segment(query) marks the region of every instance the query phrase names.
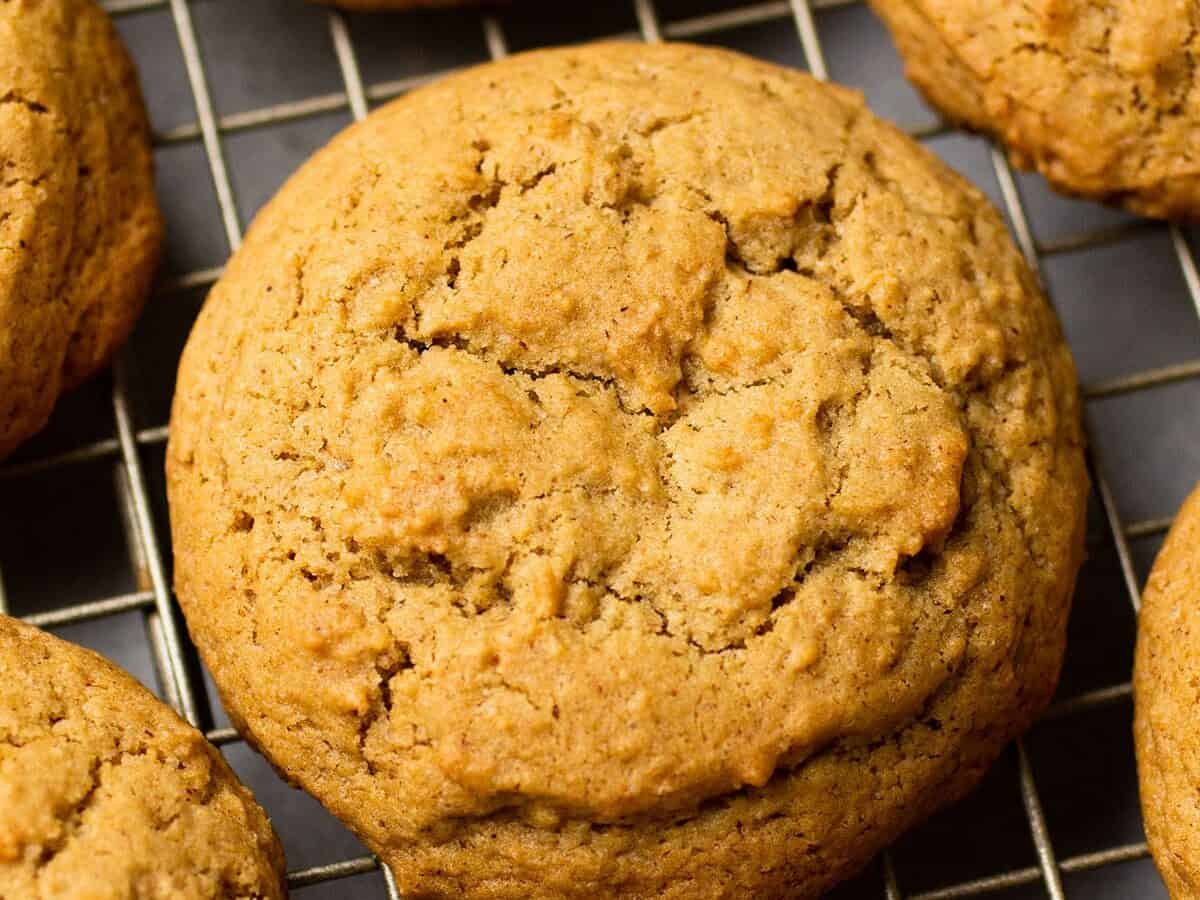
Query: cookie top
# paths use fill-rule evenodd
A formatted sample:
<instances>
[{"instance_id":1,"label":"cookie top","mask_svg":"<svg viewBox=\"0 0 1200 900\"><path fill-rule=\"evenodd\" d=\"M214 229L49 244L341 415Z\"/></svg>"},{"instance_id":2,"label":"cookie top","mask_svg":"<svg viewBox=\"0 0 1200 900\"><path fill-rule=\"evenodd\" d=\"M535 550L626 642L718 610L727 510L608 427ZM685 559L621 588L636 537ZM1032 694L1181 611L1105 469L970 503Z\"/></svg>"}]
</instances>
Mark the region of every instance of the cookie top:
<instances>
[{"instance_id":1,"label":"cookie top","mask_svg":"<svg viewBox=\"0 0 1200 900\"><path fill-rule=\"evenodd\" d=\"M267 818L215 749L131 677L96 654L6 617L0 617L0 896L15 898L88 898L92 900L261 900L284 897L282 852Z\"/></svg>"},{"instance_id":2,"label":"cookie top","mask_svg":"<svg viewBox=\"0 0 1200 900\"><path fill-rule=\"evenodd\" d=\"M135 71L108 18L92 0L12 0L0 4L0 459L45 423L60 392L74 386L101 368L129 331L143 303L158 255L163 224L154 197L153 168L147 124Z\"/></svg>"},{"instance_id":3,"label":"cookie top","mask_svg":"<svg viewBox=\"0 0 1200 900\"><path fill-rule=\"evenodd\" d=\"M866 112L860 96L739 55L700 47L614 44L528 54L459 74L390 105L341 135L301 170L260 217L201 312L181 364L168 459L177 587L195 637L235 715L275 763L343 817L392 863L403 887L453 892L511 880L514 897L531 890L665 889L731 837L730 806L772 786L826 832L848 812L800 784L821 758L894 741L948 703L911 752L942 771L913 778L914 791L979 773L963 760L991 754L1052 690L1079 544L1084 485L1074 371L1058 327L991 205L930 155ZM854 809L858 832L819 842L797 872L768 866L797 835L790 810L741 833L757 857L728 842L720 850L749 887L836 876L931 800L908 789ZM866 762L831 769L846 792L869 784Z\"/></svg>"},{"instance_id":4,"label":"cookie top","mask_svg":"<svg viewBox=\"0 0 1200 900\"><path fill-rule=\"evenodd\" d=\"M1059 190L1121 204L1147 216L1200 219L1200 82L1193 63L1200 54L1200 0L1036 0L1020 3L998 0L870 0L888 24L907 65L908 76L950 118L1003 139L1018 165L1038 168Z\"/></svg>"},{"instance_id":5,"label":"cookie top","mask_svg":"<svg viewBox=\"0 0 1200 900\"><path fill-rule=\"evenodd\" d=\"M1143 593L1134 683L1136 706L1135 729L1142 803L1147 837L1156 863L1175 900L1200 898L1200 733L1195 712L1200 706L1200 486L1183 505L1160 553Z\"/></svg>"}]
</instances>

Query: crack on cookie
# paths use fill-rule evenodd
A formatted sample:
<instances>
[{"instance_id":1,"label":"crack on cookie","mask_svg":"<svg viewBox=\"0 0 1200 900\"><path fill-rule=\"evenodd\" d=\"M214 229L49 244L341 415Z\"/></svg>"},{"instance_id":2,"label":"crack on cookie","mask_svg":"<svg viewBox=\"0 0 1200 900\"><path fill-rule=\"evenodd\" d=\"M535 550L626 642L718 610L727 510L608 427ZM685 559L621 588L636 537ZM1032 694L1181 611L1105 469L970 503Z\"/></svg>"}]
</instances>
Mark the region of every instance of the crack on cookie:
<instances>
[{"instance_id":1,"label":"crack on cookie","mask_svg":"<svg viewBox=\"0 0 1200 900\"><path fill-rule=\"evenodd\" d=\"M0 182L0 188L7 189L20 185L24 185L28 187L40 187L49 178L50 172L43 172L31 177L25 176L12 176Z\"/></svg>"},{"instance_id":2,"label":"crack on cookie","mask_svg":"<svg viewBox=\"0 0 1200 900\"><path fill-rule=\"evenodd\" d=\"M17 105L38 116L50 115L50 109L45 105L38 101L24 96L18 93L14 90L10 90L0 96L0 106L7 105Z\"/></svg>"},{"instance_id":3,"label":"crack on cookie","mask_svg":"<svg viewBox=\"0 0 1200 900\"><path fill-rule=\"evenodd\" d=\"M534 382L555 375L565 377L580 383L594 383L611 393L618 408L624 415L655 418L662 427L668 427L673 418L671 414L656 414L647 407L631 407L624 397L616 376L577 371L564 365L548 365L537 367L527 367L517 365L474 345L470 340L458 335L440 335L425 339L411 338L400 325L394 325L392 334L395 340L408 346L420 356L432 348L448 349L463 353L477 360L495 365L506 376L522 376Z\"/></svg>"},{"instance_id":4,"label":"crack on cookie","mask_svg":"<svg viewBox=\"0 0 1200 900\"><path fill-rule=\"evenodd\" d=\"M386 721L390 716L393 705L391 686L392 680L401 673L414 667L408 643L400 640L394 640L391 652L376 660L375 667L377 678L374 694L368 710L359 720L357 741L359 757L365 762L368 773L374 777L377 773L375 764L367 750L366 745L370 732L380 720Z\"/></svg>"},{"instance_id":5,"label":"crack on cookie","mask_svg":"<svg viewBox=\"0 0 1200 900\"><path fill-rule=\"evenodd\" d=\"M607 581L599 581L577 577L570 579L570 583L583 584L602 591L614 601L631 606L640 606L649 610L659 623L653 634L686 644L700 657L717 656L746 648L745 638L740 638L717 647L707 647L689 634L679 634L671 628L669 615L655 602L653 595L639 592L632 595L624 594ZM598 609L590 618L574 624L581 626L599 620Z\"/></svg>"},{"instance_id":6,"label":"crack on cookie","mask_svg":"<svg viewBox=\"0 0 1200 900\"><path fill-rule=\"evenodd\" d=\"M449 558L445 554L434 552L427 552L406 553L403 559L389 560L382 549L374 548L372 556L376 568L393 582L399 585L411 585L429 587L441 584L461 589L466 580L457 576Z\"/></svg>"},{"instance_id":7,"label":"crack on cookie","mask_svg":"<svg viewBox=\"0 0 1200 900\"><path fill-rule=\"evenodd\" d=\"M99 755L90 761L88 775L88 785L84 792L69 808L56 812L55 819L61 823L61 828L54 838L41 846L34 862L35 871L40 875L72 842L82 831L85 817L95 804L106 779L130 759L143 757L151 753L151 749L144 745L136 745L132 748L118 747L114 753ZM170 824L173 818L163 823L155 822L155 830L161 831ZM214 780L211 770L202 797L209 794L209 785ZM156 759L162 763L167 763L160 754L155 753ZM67 737L61 739L74 743L75 739Z\"/></svg>"},{"instance_id":8,"label":"crack on cookie","mask_svg":"<svg viewBox=\"0 0 1200 900\"><path fill-rule=\"evenodd\" d=\"M734 228L725 212L716 205L711 196L700 188L691 187L706 202L702 211L705 216L722 227L725 235L725 258L728 267L755 276L768 276L787 271L799 272L797 258L799 248L795 242L816 245L816 257L821 258L828 249L828 239L835 203L835 192L841 163L835 163L826 172L826 187L818 196L807 199L800 203L791 218L794 242L789 250L776 257L773 262L766 264L750 261L750 255L739 244L734 234Z\"/></svg>"},{"instance_id":9,"label":"crack on cookie","mask_svg":"<svg viewBox=\"0 0 1200 900\"><path fill-rule=\"evenodd\" d=\"M555 174L558 169L558 163L554 162L544 167L536 172L529 178L519 182L520 189L518 193L523 194L528 193L536 189L544 179Z\"/></svg>"},{"instance_id":10,"label":"crack on cookie","mask_svg":"<svg viewBox=\"0 0 1200 900\"><path fill-rule=\"evenodd\" d=\"M80 829L83 817L94 801L101 784L100 773L103 765L108 761L103 758L96 758L90 762L88 777L88 786L79 799L57 817L61 824L61 829L55 838L42 845L34 863L36 870L43 870L52 863L55 857L63 851Z\"/></svg>"},{"instance_id":11,"label":"crack on cookie","mask_svg":"<svg viewBox=\"0 0 1200 900\"><path fill-rule=\"evenodd\" d=\"M684 643L700 657L717 656L747 649L747 642L750 637L759 637L773 632L777 618L794 599L798 588L803 585L808 576L842 554L856 539L855 535L826 533L820 536L812 545L808 554L798 553L795 572L771 599L767 617L748 634L715 646L706 645L690 634L682 634L671 628L669 615L656 603L652 594L639 591L631 595L621 592L606 579L598 580L575 575L567 579L567 584L581 584L602 592L612 600L632 606L643 606L653 613L659 624L653 634ZM596 607L588 616L576 619L562 612L559 617L571 619L577 627L583 627L600 619L600 610ZM872 573L857 570L865 578Z\"/></svg>"},{"instance_id":12,"label":"crack on cookie","mask_svg":"<svg viewBox=\"0 0 1200 900\"><path fill-rule=\"evenodd\" d=\"M635 133L644 138L650 138L659 133L668 129L689 123L706 115L708 110L695 110L688 113L672 116L658 115L649 123L632 128Z\"/></svg>"}]
</instances>

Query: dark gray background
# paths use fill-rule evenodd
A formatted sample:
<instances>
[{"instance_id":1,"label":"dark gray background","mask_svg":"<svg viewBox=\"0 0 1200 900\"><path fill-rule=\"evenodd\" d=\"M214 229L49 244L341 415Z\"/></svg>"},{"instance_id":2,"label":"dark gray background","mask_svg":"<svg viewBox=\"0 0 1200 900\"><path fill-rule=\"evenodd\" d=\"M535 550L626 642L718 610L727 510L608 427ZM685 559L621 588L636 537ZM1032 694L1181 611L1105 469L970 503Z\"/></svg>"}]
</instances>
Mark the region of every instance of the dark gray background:
<instances>
[{"instance_id":1,"label":"dark gray background","mask_svg":"<svg viewBox=\"0 0 1200 900\"><path fill-rule=\"evenodd\" d=\"M1200 319L1166 226L1050 194L1039 177L1019 175L1018 188L1043 255L1043 272L1072 343L1085 387L1092 438L1125 529L1140 584L1161 541L1163 527L1200 473ZM294 0L194 0L190 8L240 224L243 228L290 172L351 120L326 10ZM13 614L34 615L138 590L120 517L111 380L107 375L63 401L50 427L0 470L0 568ZM161 282L128 350L130 396L161 546L168 545L162 482L161 426L167 422L175 362L207 287L179 288L180 277L222 264L229 250L179 39L180 18L163 0L123 0L115 19L139 64L159 144L159 186L170 227ZM1025 742L1067 896L1095 898L1166 897L1151 864L1135 847L1142 841L1127 695L1037 725ZM904 897L961 896L952 885L1038 865L1012 750L973 796L902 840L892 853L898 884ZM860 2L819 0L814 18L833 78L863 90L876 110L912 130L935 133L925 143L1001 203L999 184L985 141L936 128L937 119L904 81L898 59L880 25ZM1099 500L1093 497L1087 562L1080 577L1060 700L1129 682L1135 619L1116 547ZM397 95L426 76L489 57L480 14L470 11L348 16L349 32L372 101ZM805 69L806 58L787 2L741 4L724 0L658 0L655 13L668 36L712 42ZM239 742L222 749L275 820L293 870L363 855L365 849L313 801L281 783L266 764ZM633 2L569 5L521 0L494 14L510 49L639 33ZM142 611L55 628L62 636L102 651L158 691ZM303 899L386 897L380 872L296 890ZM1114 379L1177 364L1190 365L1184 378L1158 378L1146 389L1106 393ZM882 864L835 892L838 898L883 898ZM1030 873L1025 884L990 893L1005 898L1046 897L1045 883ZM88 447L92 458L30 473L29 464ZM1130 861L1093 868L1087 854L1132 845ZM218 708L202 724L213 729L228 725Z\"/></svg>"}]
</instances>

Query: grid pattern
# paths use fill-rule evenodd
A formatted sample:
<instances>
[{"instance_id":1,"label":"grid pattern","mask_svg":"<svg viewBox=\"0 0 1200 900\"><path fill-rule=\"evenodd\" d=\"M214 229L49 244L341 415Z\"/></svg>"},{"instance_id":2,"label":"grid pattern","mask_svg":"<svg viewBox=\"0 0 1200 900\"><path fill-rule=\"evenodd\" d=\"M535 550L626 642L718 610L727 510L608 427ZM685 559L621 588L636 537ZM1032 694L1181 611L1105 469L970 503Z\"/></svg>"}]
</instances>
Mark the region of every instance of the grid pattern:
<instances>
[{"instance_id":1,"label":"grid pattern","mask_svg":"<svg viewBox=\"0 0 1200 900\"><path fill-rule=\"evenodd\" d=\"M26 620L43 627L60 627L140 611L161 695L188 720L202 728L214 723L213 710L170 592L162 533L154 511L161 492L142 457L165 442L166 425L136 428L130 384L132 359L125 357L115 363L111 388L112 435L49 454L25 456L0 467L0 498L8 484L40 476L55 476L85 464L111 461L120 522L128 551L133 590L25 615ZM222 237L231 251L240 245L242 233L225 147L231 136L334 113L363 119L373 103L392 98L445 73L434 71L367 84L346 18L338 12L328 12L328 32L341 80L341 90L226 115L217 115L191 5L185 0L110 0L105 6L116 16L158 10L169 12L197 119L155 133L158 146L200 145L217 202ZM1064 877L1146 857L1146 846L1140 840L1067 856L1057 855L1026 742L1018 740L1012 758L1023 818L1035 853L1031 864L928 889L906 889L899 860L886 853L875 870L857 881L854 896L882 896L890 900L935 900L993 894L1039 883L1050 900L1065 898ZM735 6L688 17L663 20L653 0L630 0L636 30L608 37L701 40L737 29L772 24L795 30L808 68L818 79L830 77L818 13L857 5L861 0L779 0ZM1087 249L1131 242L1158 226L1132 220L1039 240L1035 238L1031 217L1005 156L994 148L988 150L999 196L1017 242L1039 276L1055 260ZM1102 519L1118 565L1113 575L1134 613L1139 605L1138 575L1131 543L1163 534L1171 520L1160 516L1124 522L1095 440L1089 461ZM1184 358L1084 383L1090 431L1094 431L1096 403L1182 383L1200 383L1200 346ZM1079 692L1050 708L1045 723L1070 722L1092 711L1130 701L1131 685L1123 681ZM294 890L379 870L376 859L364 855L289 872L289 884ZM1200 273L1184 232L1172 225L1165 232L1187 297L1200 318ZM164 280L157 292L162 303L213 283L221 269L209 266ZM492 59L506 56L509 42L498 14L480 15L483 45ZM907 129L921 140L947 135L945 126L932 122ZM221 746L241 741L232 728L207 728L208 738ZM389 873L382 871L387 897L399 898ZM0 571L0 612L8 609Z\"/></svg>"}]
</instances>

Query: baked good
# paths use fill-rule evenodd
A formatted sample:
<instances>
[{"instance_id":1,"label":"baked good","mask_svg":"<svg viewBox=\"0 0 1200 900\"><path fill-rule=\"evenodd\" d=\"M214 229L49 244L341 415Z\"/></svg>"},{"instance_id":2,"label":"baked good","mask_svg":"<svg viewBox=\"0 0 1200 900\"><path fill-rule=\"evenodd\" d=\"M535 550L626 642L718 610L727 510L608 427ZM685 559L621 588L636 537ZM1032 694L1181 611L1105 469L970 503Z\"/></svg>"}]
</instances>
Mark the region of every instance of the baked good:
<instances>
[{"instance_id":1,"label":"baked good","mask_svg":"<svg viewBox=\"0 0 1200 900\"><path fill-rule=\"evenodd\" d=\"M85 898L89 900L260 900L284 897L282 852L266 816L214 748L131 677L96 654L7 617L0 617L0 896L8 898Z\"/></svg>"},{"instance_id":2,"label":"baked good","mask_svg":"<svg viewBox=\"0 0 1200 900\"><path fill-rule=\"evenodd\" d=\"M1144 822L1151 851L1174 900L1200 899L1200 733L1196 713L1200 699L1200 486L1183 505L1160 553L1143 593L1135 669L1135 734Z\"/></svg>"},{"instance_id":3,"label":"baked good","mask_svg":"<svg viewBox=\"0 0 1200 900\"><path fill-rule=\"evenodd\" d=\"M325 802L391 864L402 892L435 897L811 897L858 867L902 829L967 790L1053 691L1081 537L1085 487L1075 377L1060 330L993 207L928 153L868 113L858 95L734 53L685 45L610 44L533 53L459 74L386 106L310 160L261 215L202 310L181 364L167 457L177 587L194 637L240 726L284 773Z\"/></svg>"},{"instance_id":4,"label":"baked good","mask_svg":"<svg viewBox=\"0 0 1200 900\"><path fill-rule=\"evenodd\" d=\"M159 251L163 224L154 197L153 167L147 123L134 68L105 13L92 0L12 0L0 4L0 252L0 459L44 425L59 394L98 371L128 334L144 302Z\"/></svg>"},{"instance_id":5,"label":"baked good","mask_svg":"<svg viewBox=\"0 0 1200 900\"><path fill-rule=\"evenodd\" d=\"M1134 212L1153 217L1200 219L1200 81L1195 74L1195 59L1200 56L1200 0L1039 0L1018 3L1007 0L869 0L890 28L913 83L950 119L1003 140L1017 166L1038 169L1058 190L1123 205Z\"/></svg>"}]
</instances>

